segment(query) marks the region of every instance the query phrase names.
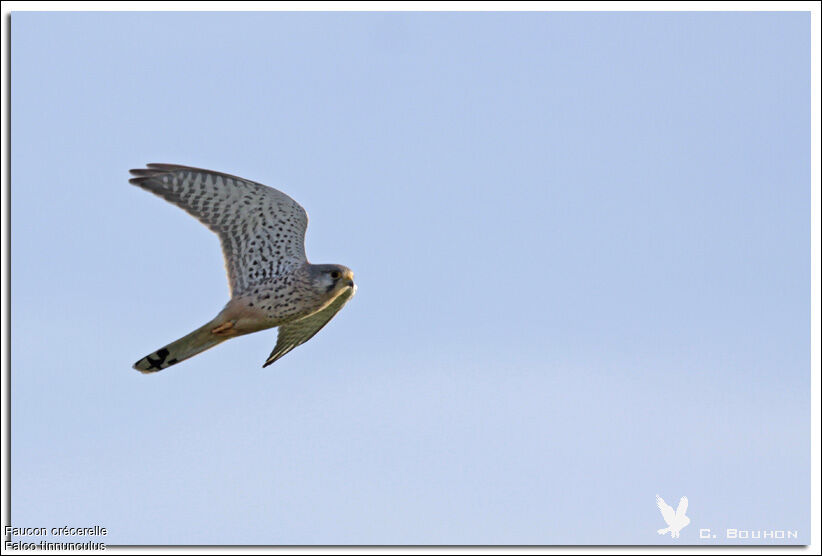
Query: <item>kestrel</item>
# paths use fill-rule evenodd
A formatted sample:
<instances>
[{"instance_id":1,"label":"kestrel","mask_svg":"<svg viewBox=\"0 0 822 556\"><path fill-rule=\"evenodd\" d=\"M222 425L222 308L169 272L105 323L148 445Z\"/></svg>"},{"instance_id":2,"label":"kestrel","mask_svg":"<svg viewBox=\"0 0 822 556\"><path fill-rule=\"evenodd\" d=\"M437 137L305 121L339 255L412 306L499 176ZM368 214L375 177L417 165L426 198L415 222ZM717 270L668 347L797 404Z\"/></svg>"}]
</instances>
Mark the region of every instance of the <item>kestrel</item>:
<instances>
[{"instance_id":1,"label":"kestrel","mask_svg":"<svg viewBox=\"0 0 822 556\"><path fill-rule=\"evenodd\" d=\"M231 299L214 319L196 330L137 361L133 367L144 373L152 373L178 363L231 338L279 326L276 346L262 367L268 366L296 347L309 340L334 317L356 292L352 271L343 265L317 265L307 262L304 241L308 219L305 210L287 195L273 188L234 176L202 169L170 164L148 164L146 169L130 169L132 183L180 207L196 218L219 236L227 270Z\"/></svg>"}]
</instances>

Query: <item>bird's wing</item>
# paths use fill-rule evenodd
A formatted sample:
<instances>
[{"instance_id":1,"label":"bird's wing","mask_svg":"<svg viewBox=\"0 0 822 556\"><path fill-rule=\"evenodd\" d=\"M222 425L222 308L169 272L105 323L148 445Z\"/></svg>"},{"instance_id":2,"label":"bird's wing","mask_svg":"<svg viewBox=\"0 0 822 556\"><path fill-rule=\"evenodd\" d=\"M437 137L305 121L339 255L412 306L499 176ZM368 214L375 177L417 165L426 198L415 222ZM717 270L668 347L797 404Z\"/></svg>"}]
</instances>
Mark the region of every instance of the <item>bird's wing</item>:
<instances>
[{"instance_id":1,"label":"bird's wing","mask_svg":"<svg viewBox=\"0 0 822 556\"><path fill-rule=\"evenodd\" d=\"M298 203L285 194L273 188L234 176L206 170L171 164L148 164L146 169L131 169L131 183L149 191L182 208L220 236L232 297L276 275L284 273L306 262L304 241L308 220L306 212Z\"/></svg>"},{"instance_id":2,"label":"bird's wing","mask_svg":"<svg viewBox=\"0 0 822 556\"><path fill-rule=\"evenodd\" d=\"M328 305L319 311L295 321L286 324L279 327L276 346L262 367L270 365L296 347L308 341L332 319L352 297L356 288L348 287Z\"/></svg>"},{"instance_id":3,"label":"bird's wing","mask_svg":"<svg viewBox=\"0 0 822 556\"><path fill-rule=\"evenodd\" d=\"M659 509L666 524L670 525L674 522L675 514L674 509L669 505L658 495L656 497L656 502Z\"/></svg>"},{"instance_id":4,"label":"bird's wing","mask_svg":"<svg viewBox=\"0 0 822 556\"><path fill-rule=\"evenodd\" d=\"M687 497L683 496L680 500L675 514L677 518L684 516L687 510L688 505L688 501Z\"/></svg>"}]
</instances>

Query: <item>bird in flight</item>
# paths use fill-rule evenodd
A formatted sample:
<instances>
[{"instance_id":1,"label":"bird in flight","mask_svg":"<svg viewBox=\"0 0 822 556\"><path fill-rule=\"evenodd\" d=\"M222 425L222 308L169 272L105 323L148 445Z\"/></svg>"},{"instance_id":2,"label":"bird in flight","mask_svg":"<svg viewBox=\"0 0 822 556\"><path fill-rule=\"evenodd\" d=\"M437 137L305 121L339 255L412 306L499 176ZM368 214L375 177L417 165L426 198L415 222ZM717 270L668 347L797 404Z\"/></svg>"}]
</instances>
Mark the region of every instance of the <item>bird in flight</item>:
<instances>
[{"instance_id":1,"label":"bird in flight","mask_svg":"<svg viewBox=\"0 0 822 556\"><path fill-rule=\"evenodd\" d=\"M270 365L296 347L308 341L335 316L356 292L352 271L347 266L328 264L317 265L307 262L304 243L308 219L305 210L287 195L273 188L228 174L173 164L148 164L146 169L132 169L130 182L178 206L196 218L219 236L228 276L231 298L215 318L194 331L137 361L133 368L144 373L156 372L187 359L231 338L279 326L276 346L262 367Z\"/></svg>"},{"instance_id":2,"label":"bird in flight","mask_svg":"<svg viewBox=\"0 0 822 556\"><path fill-rule=\"evenodd\" d=\"M661 536L669 532L672 538L679 538L681 530L690 523L690 519L685 515L688 505L688 501L687 497L681 497L676 511L669 505L658 495L656 495L656 503L668 527L657 531Z\"/></svg>"}]
</instances>

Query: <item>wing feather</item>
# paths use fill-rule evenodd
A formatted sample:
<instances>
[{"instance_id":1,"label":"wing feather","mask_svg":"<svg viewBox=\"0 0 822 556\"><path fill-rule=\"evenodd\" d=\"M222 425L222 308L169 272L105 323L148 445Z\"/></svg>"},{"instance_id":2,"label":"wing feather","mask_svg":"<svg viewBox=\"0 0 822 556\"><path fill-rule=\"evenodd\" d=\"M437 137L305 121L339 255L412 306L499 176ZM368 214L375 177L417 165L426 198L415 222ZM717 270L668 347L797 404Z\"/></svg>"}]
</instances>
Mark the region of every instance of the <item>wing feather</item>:
<instances>
[{"instance_id":1,"label":"wing feather","mask_svg":"<svg viewBox=\"0 0 822 556\"><path fill-rule=\"evenodd\" d=\"M355 293L355 288L347 288L323 309L305 317L279 327L276 346L262 367L270 365L296 347L308 341L318 332L336 315Z\"/></svg>"},{"instance_id":2,"label":"wing feather","mask_svg":"<svg viewBox=\"0 0 822 556\"><path fill-rule=\"evenodd\" d=\"M132 169L130 182L180 207L196 218L219 236L223 252L232 297L256 285L306 262L304 241L308 220L305 210L289 196L273 188L232 175L180 165L152 163L144 169Z\"/></svg>"}]
</instances>

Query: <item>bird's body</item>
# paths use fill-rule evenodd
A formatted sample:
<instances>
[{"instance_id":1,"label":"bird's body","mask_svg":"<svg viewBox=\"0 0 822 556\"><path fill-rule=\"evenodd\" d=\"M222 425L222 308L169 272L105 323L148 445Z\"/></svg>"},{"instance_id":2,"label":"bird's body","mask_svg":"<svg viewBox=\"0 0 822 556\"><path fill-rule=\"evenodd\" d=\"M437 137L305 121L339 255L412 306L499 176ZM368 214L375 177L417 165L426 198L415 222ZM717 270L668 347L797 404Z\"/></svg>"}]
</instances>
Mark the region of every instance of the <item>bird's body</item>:
<instances>
[{"instance_id":1,"label":"bird's body","mask_svg":"<svg viewBox=\"0 0 822 556\"><path fill-rule=\"evenodd\" d=\"M141 359L133 366L142 372L155 372L195 355L230 338L280 326L277 345L263 366L271 364L293 348L307 341L335 315L356 291L351 270L341 265L312 265L306 259L304 245L307 215L300 205L278 190L234 176L190 167L164 164L149 164L147 169L133 170L131 182L181 207L206 225L221 238L232 298L213 320L182 338Z\"/></svg>"}]
</instances>

